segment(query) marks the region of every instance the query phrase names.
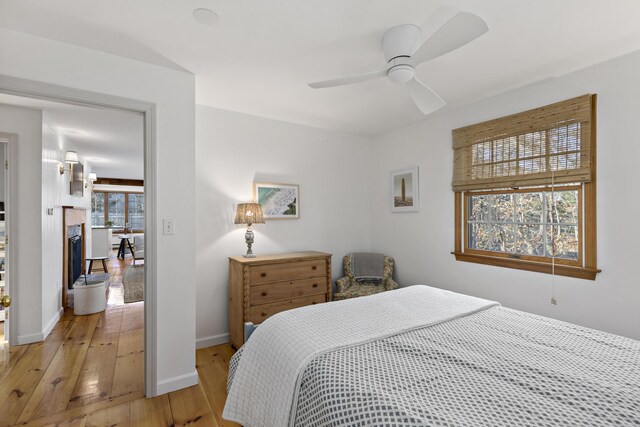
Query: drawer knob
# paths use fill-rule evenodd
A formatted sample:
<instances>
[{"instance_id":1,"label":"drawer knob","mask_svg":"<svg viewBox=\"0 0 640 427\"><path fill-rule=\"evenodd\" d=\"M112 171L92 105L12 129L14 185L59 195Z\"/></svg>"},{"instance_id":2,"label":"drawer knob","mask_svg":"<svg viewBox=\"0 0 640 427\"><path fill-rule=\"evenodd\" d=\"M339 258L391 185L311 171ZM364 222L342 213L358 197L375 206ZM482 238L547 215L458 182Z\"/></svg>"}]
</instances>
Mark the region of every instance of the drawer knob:
<instances>
[{"instance_id":1,"label":"drawer knob","mask_svg":"<svg viewBox=\"0 0 640 427\"><path fill-rule=\"evenodd\" d=\"M315 266L312 266L312 270L317 270L317 266L313 265Z\"/></svg>"},{"instance_id":2,"label":"drawer knob","mask_svg":"<svg viewBox=\"0 0 640 427\"><path fill-rule=\"evenodd\" d=\"M262 272L261 275L261 277L266 277L267 275L267 273L266 272Z\"/></svg>"},{"instance_id":3,"label":"drawer knob","mask_svg":"<svg viewBox=\"0 0 640 427\"><path fill-rule=\"evenodd\" d=\"M267 315L267 313L266 312L262 312L261 315L262 317L266 317Z\"/></svg>"},{"instance_id":4,"label":"drawer knob","mask_svg":"<svg viewBox=\"0 0 640 427\"><path fill-rule=\"evenodd\" d=\"M263 292L262 291L261 296L265 297L263 296L267 296L267 292Z\"/></svg>"},{"instance_id":5,"label":"drawer knob","mask_svg":"<svg viewBox=\"0 0 640 427\"><path fill-rule=\"evenodd\" d=\"M318 286L317 282L316 284L315 282L312 286L313 288L317 288Z\"/></svg>"}]
</instances>

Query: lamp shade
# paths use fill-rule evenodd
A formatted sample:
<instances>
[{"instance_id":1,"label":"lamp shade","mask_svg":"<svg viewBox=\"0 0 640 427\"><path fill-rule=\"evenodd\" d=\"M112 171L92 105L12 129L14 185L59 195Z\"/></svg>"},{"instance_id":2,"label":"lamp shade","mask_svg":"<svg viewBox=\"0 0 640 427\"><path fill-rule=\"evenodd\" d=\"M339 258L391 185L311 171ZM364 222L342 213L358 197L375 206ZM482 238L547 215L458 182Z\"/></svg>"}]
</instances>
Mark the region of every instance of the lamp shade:
<instances>
[{"instance_id":1,"label":"lamp shade","mask_svg":"<svg viewBox=\"0 0 640 427\"><path fill-rule=\"evenodd\" d=\"M264 223L263 211L259 203L241 203L237 205L237 209L234 224L260 224Z\"/></svg>"},{"instance_id":2,"label":"lamp shade","mask_svg":"<svg viewBox=\"0 0 640 427\"><path fill-rule=\"evenodd\" d=\"M67 151L65 157L65 162L68 163L75 164L79 163L77 152L73 151Z\"/></svg>"},{"instance_id":3,"label":"lamp shade","mask_svg":"<svg viewBox=\"0 0 640 427\"><path fill-rule=\"evenodd\" d=\"M88 174L88 179L93 182L97 180L97 174L92 172Z\"/></svg>"}]
</instances>

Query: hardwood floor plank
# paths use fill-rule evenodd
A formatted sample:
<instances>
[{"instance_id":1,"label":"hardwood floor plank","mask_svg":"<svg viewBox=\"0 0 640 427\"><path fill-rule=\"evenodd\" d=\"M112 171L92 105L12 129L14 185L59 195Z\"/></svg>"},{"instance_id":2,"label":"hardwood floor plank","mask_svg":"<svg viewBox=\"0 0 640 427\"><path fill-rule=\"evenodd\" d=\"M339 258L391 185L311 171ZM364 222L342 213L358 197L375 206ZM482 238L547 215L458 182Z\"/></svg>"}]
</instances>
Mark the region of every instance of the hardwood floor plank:
<instances>
[{"instance_id":1,"label":"hardwood floor plank","mask_svg":"<svg viewBox=\"0 0 640 427\"><path fill-rule=\"evenodd\" d=\"M111 393L113 397L129 394L138 394L144 392L144 329L137 328L133 329L120 330L113 382L114 386ZM125 307L123 311L122 321L123 329L126 322L136 322L143 318L143 311L137 307L129 308Z\"/></svg>"},{"instance_id":2,"label":"hardwood floor plank","mask_svg":"<svg viewBox=\"0 0 640 427\"><path fill-rule=\"evenodd\" d=\"M0 384L19 360L26 352L30 345L25 345L10 347L7 345L0 344Z\"/></svg>"},{"instance_id":3,"label":"hardwood floor plank","mask_svg":"<svg viewBox=\"0 0 640 427\"><path fill-rule=\"evenodd\" d=\"M135 303L130 303L125 305L123 309L123 315L121 331L127 331L136 329L140 329L144 328L144 302L137 302Z\"/></svg>"},{"instance_id":4,"label":"hardwood floor plank","mask_svg":"<svg viewBox=\"0 0 640 427\"><path fill-rule=\"evenodd\" d=\"M106 327L102 328L97 328L85 358L80 372L67 406L67 409L83 406L100 400L104 400L111 397L118 347L119 334L106 334Z\"/></svg>"},{"instance_id":5,"label":"hardwood floor plank","mask_svg":"<svg viewBox=\"0 0 640 427\"><path fill-rule=\"evenodd\" d=\"M144 330L142 329L125 330L119 334L119 340L117 348L117 353L118 357L142 353L144 352Z\"/></svg>"},{"instance_id":6,"label":"hardwood floor plank","mask_svg":"<svg viewBox=\"0 0 640 427\"><path fill-rule=\"evenodd\" d=\"M130 413L130 427L169 427L174 425L169 399L167 394L151 399L139 399L131 402Z\"/></svg>"},{"instance_id":7,"label":"hardwood floor plank","mask_svg":"<svg viewBox=\"0 0 640 427\"><path fill-rule=\"evenodd\" d=\"M174 423L176 427L187 426L217 427L219 425L214 416L206 396L200 384L174 392L169 393L169 397Z\"/></svg>"},{"instance_id":8,"label":"hardwood floor plank","mask_svg":"<svg viewBox=\"0 0 640 427\"><path fill-rule=\"evenodd\" d=\"M44 342L30 344L25 352L5 376L0 385L0 426L6 426L16 423L18 418L29 401L54 357L60 349L64 339L70 331L71 323L67 322L59 322Z\"/></svg>"},{"instance_id":9,"label":"hardwood floor plank","mask_svg":"<svg viewBox=\"0 0 640 427\"><path fill-rule=\"evenodd\" d=\"M86 417L83 417L79 419L66 420L62 422L58 423L50 424L44 427L86 427Z\"/></svg>"},{"instance_id":10,"label":"hardwood floor plank","mask_svg":"<svg viewBox=\"0 0 640 427\"><path fill-rule=\"evenodd\" d=\"M222 419L222 414L227 395L226 392L226 385L228 370L228 364L218 355L218 346L207 349L198 350L198 353L204 350L212 354L207 364L201 366L197 366L200 382L202 386L219 425L224 427L229 426L238 426L238 424L228 421Z\"/></svg>"},{"instance_id":11,"label":"hardwood floor plank","mask_svg":"<svg viewBox=\"0 0 640 427\"><path fill-rule=\"evenodd\" d=\"M139 394L140 395L127 395L102 401L65 411L45 417L33 420L19 425L23 427L41 427L59 424L69 420L83 419L87 416L101 411L107 409L119 406L124 404L128 404L133 400L144 398L144 396Z\"/></svg>"},{"instance_id":12,"label":"hardwood floor plank","mask_svg":"<svg viewBox=\"0 0 640 427\"><path fill-rule=\"evenodd\" d=\"M97 326L97 331L105 335L113 334L117 334L121 331L122 316L123 310L121 306L113 306L111 307L107 307L107 310L101 313L100 314L100 319Z\"/></svg>"},{"instance_id":13,"label":"hardwood floor plank","mask_svg":"<svg viewBox=\"0 0 640 427\"><path fill-rule=\"evenodd\" d=\"M111 395L115 397L126 395L136 395L144 393L144 354L140 352L117 357L114 375L113 384Z\"/></svg>"},{"instance_id":14,"label":"hardwood floor plank","mask_svg":"<svg viewBox=\"0 0 640 427\"><path fill-rule=\"evenodd\" d=\"M99 317L96 313L92 315L83 316L75 320L67 336L55 356L18 419L19 422L25 422L30 420L63 411L66 409L93 336Z\"/></svg>"},{"instance_id":15,"label":"hardwood floor plank","mask_svg":"<svg viewBox=\"0 0 640 427\"><path fill-rule=\"evenodd\" d=\"M130 411L131 403L128 402L123 404L101 410L86 416L86 427L102 427L106 426L113 427L126 427L130 426Z\"/></svg>"}]
</instances>

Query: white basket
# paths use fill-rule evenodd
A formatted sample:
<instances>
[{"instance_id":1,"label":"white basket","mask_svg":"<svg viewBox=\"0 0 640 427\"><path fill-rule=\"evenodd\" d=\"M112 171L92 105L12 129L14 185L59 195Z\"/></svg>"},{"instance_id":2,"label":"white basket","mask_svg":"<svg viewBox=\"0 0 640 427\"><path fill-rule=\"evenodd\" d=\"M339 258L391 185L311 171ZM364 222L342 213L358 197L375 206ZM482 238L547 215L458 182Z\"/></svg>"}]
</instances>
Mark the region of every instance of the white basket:
<instances>
[{"instance_id":1,"label":"white basket","mask_svg":"<svg viewBox=\"0 0 640 427\"><path fill-rule=\"evenodd\" d=\"M108 280L104 280L100 281L96 280L89 280L86 285L82 277L75 283L73 288L74 292L74 315L86 315L100 312L106 310L106 292Z\"/></svg>"}]
</instances>

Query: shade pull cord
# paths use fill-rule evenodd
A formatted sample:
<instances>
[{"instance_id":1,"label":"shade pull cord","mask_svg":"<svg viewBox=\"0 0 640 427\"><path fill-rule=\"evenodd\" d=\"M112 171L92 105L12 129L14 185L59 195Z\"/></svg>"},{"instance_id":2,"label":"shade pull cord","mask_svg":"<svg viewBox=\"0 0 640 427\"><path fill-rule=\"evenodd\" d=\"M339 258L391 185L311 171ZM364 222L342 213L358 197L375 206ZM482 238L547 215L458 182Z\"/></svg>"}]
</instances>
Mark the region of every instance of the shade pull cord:
<instances>
[{"instance_id":1,"label":"shade pull cord","mask_svg":"<svg viewBox=\"0 0 640 427\"><path fill-rule=\"evenodd\" d=\"M551 304L557 305L556 293L555 272L555 259L556 255L555 238L555 226L553 226L552 231L551 243L552 243L551 263L552 269L552 291ZM553 168L551 168L551 186L552 202L553 208L551 214L553 225L553 215L556 209L555 188L555 172Z\"/></svg>"}]
</instances>

